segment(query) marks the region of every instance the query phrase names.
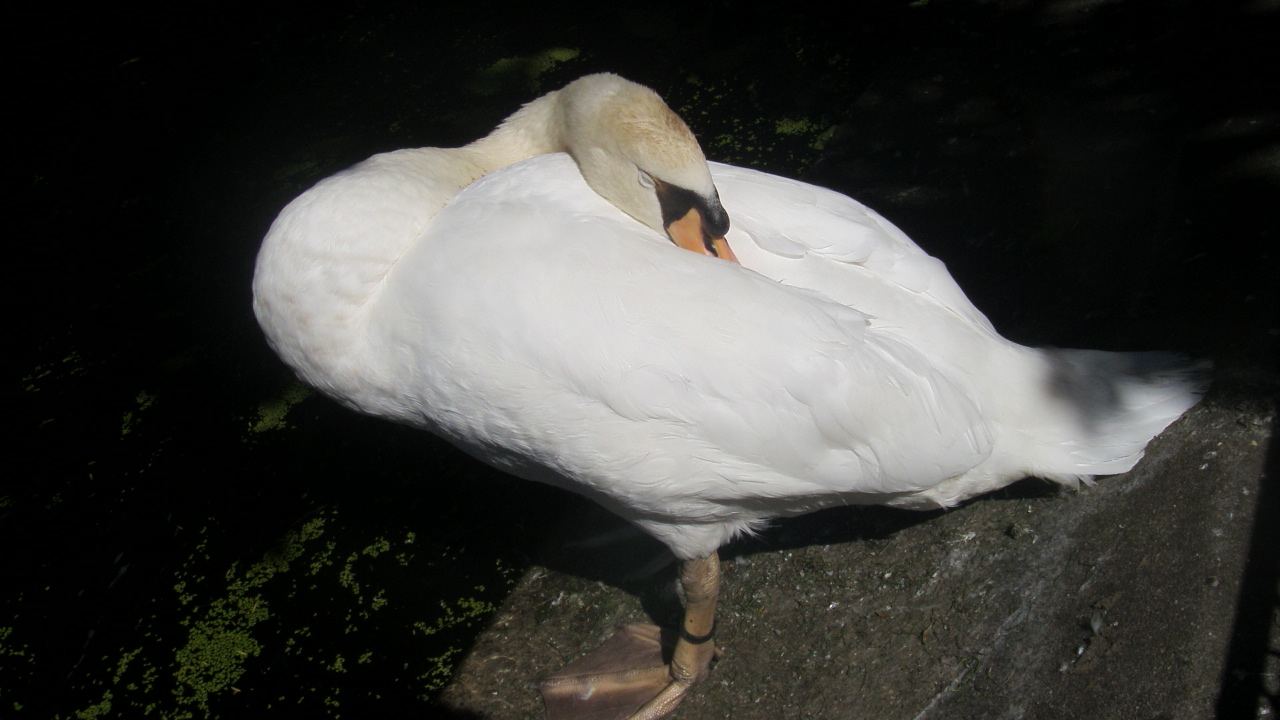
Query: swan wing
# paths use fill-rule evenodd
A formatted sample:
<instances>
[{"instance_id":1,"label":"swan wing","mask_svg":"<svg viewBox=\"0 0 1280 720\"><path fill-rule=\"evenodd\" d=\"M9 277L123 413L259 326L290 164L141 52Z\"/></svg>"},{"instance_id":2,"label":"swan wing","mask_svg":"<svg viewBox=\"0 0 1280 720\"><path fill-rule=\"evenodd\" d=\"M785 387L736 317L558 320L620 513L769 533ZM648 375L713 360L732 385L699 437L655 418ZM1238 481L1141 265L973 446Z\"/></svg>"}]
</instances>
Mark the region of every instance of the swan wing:
<instances>
[{"instance_id":1,"label":"swan wing","mask_svg":"<svg viewBox=\"0 0 1280 720\"><path fill-rule=\"evenodd\" d=\"M988 332L995 333L986 317L973 306L941 261L927 254L897 227L870 208L842 194L816 186L744 168L712 163L712 174L737 234L736 253L745 243L748 258L742 262L784 282L810 288L847 303L867 295L860 289L855 297L843 297L857 273L886 285L885 291L918 295Z\"/></svg>"},{"instance_id":2,"label":"swan wing","mask_svg":"<svg viewBox=\"0 0 1280 720\"><path fill-rule=\"evenodd\" d=\"M777 499L782 505L833 494L913 493L970 469L991 453L992 435L964 378L935 364L923 350L890 328L880 329L867 315L807 289L783 285L740 266L680 250L590 192L567 156L543 156L498 171L467 188L438 216L389 276L374 327L391 396L415 395L422 407L403 407L406 421L431 416L430 426L479 455L534 462L634 508L679 513L680 502L744 503Z\"/></svg>"}]
</instances>

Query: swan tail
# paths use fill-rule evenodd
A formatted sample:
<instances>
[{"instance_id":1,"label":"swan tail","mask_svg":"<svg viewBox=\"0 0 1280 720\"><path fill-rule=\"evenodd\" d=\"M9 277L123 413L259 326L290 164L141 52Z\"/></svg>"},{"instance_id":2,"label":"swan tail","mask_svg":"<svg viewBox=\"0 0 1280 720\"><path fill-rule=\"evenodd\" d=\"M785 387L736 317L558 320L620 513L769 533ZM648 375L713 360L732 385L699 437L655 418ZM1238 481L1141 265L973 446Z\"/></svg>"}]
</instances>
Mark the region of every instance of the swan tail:
<instances>
[{"instance_id":1,"label":"swan tail","mask_svg":"<svg viewBox=\"0 0 1280 720\"><path fill-rule=\"evenodd\" d=\"M1127 472L1142 458L1149 442L1201 399L1210 382L1211 362L1191 362L1181 355L1162 352L1123 353L1048 348L1039 350L1047 368L1046 400L1053 422L1036 434L1044 454L1031 473L1071 486L1091 482L1094 476Z\"/></svg>"}]
</instances>

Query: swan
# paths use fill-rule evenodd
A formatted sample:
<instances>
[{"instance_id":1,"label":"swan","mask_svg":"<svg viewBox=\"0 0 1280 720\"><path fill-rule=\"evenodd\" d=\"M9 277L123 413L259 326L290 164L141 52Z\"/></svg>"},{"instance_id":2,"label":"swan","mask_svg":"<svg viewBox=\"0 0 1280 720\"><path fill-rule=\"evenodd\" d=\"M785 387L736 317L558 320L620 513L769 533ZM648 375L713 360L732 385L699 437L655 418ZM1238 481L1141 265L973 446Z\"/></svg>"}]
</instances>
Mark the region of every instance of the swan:
<instances>
[{"instance_id":1,"label":"swan","mask_svg":"<svg viewBox=\"0 0 1280 720\"><path fill-rule=\"evenodd\" d=\"M271 347L303 380L354 410L431 431L497 469L585 494L659 539L681 560L686 618L665 664L656 628L635 625L540 684L550 716L663 718L705 677L716 654L713 632L721 545L776 518L852 502L922 509L947 507L1031 475L1070 485L1133 468L1149 441L1199 400L1203 370L1168 354L1033 349L1004 340L937 261L873 210L835 192L751 170L707 162L690 129L653 91L609 73L585 77L525 105L486 137L461 148L417 148L379 154L317 183L282 210L262 242L253 281L254 311Z\"/></svg>"}]
</instances>

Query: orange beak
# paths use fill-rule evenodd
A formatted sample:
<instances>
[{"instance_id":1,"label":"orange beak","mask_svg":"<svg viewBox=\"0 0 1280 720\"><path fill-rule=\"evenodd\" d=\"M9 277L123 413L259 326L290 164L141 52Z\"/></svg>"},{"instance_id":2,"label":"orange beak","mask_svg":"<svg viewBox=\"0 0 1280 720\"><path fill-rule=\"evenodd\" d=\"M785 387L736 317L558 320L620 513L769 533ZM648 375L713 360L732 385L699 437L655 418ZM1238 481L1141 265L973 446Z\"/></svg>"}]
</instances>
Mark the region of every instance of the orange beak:
<instances>
[{"instance_id":1,"label":"orange beak","mask_svg":"<svg viewBox=\"0 0 1280 720\"><path fill-rule=\"evenodd\" d=\"M737 259L724 237L712 237L705 230L702 218L697 208L691 208L683 217L667 225L667 232L675 244L684 249L737 263Z\"/></svg>"}]
</instances>

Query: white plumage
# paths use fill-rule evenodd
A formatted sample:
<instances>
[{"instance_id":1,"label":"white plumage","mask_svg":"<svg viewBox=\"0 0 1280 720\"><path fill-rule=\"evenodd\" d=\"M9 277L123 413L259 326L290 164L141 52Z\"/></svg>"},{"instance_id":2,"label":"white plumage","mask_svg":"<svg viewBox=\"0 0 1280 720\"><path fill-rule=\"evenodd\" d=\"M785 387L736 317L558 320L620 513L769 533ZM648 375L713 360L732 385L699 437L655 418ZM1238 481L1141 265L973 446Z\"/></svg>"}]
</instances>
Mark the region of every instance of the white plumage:
<instances>
[{"instance_id":1,"label":"white plumage","mask_svg":"<svg viewBox=\"0 0 1280 720\"><path fill-rule=\"evenodd\" d=\"M331 308L347 314L368 310L359 338L335 337L332 354L353 343L338 398L360 410L430 429L504 470L582 491L654 533L683 558L704 556L738 532L773 516L842 503L881 503L911 507L945 506L1032 474L1065 481L1132 468L1148 440L1195 402L1194 385L1169 357L1035 351L1004 341L965 297L942 266L876 213L837 193L741 168L713 164L712 175L734 224L727 238L743 266L682 251L592 193L567 154L537 156L491 174L466 188L434 219L387 217L383 205L416 200L381 184L370 190L370 217L347 219L363 232L391 232L396 225L425 226L385 276L373 307ZM354 184L395 158L384 156L325 183ZM1151 376L1141 366L1164 363L1173 371ZM303 376L324 389L334 379ZM379 277L377 262L369 262L368 279Z\"/></svg>"},{"instance_id":2,"label":"white plumage","mask_svg":"<svg viewBox=\"0 0 1280 720\"><path fill-rule=\"evenodd\" d=\"M1036 350L1003 340L937 261L872 210L840 194L755 171L706 163L683 124L634 139L620 113L657 97L614 76L592 76L528 105L492 135L466 148L409 150L380 155L319 183L284 210L264 241L255 279L255 309L273 347L304 379L355 409L427 429L503 470L584 493L652 533L684 560L706 557L734 536L776 516L847 503L878 503L917 508L947 506L1033 474L1066 483L1132 468L1151 438L1197 401L1201 387L1194 373L1170 355ZM742 265L685 251L663 236L652 182L685 187L714 208L716 188L733 224L726 240Z\"/></svg>"}]
</instances>

